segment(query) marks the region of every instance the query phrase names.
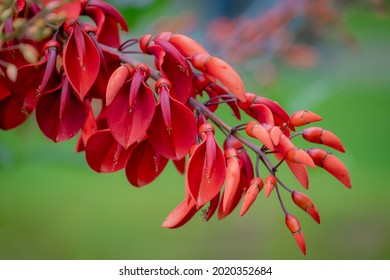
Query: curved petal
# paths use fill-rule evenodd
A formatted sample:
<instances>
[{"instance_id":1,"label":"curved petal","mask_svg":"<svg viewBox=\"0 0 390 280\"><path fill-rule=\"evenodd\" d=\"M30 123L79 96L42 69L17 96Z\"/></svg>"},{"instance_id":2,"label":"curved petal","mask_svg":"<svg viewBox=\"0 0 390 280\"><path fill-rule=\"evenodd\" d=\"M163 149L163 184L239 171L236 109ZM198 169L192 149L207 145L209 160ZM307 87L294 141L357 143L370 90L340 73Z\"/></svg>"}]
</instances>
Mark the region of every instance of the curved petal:
<instances>
[{"instance_id":1,"label":"curved petal","mask_svg":"<svg viewBox=\"0 0 390 280\"><path fill-rule=\"evenodd\" d=\"M155 108L155 103L153 93L151 89L143 83L135 99L135 106L130 109L129 98L130 82L127 82L116 95L111 104L107 108L107 121L114 137L120 144L126 148L138 140L144 135L150 124L154 114Z\"/></svg>"},{"instance_id":2,"label":"curved petal","mask_svg":"<svg viewBox=\"0 0 390 280\"><path fill-rule=\"evenodd\" d=\"M212 172L207 172L207 149L206 140L199 145L195 150L188 163L186 177L188 189L193 199L195 200L198 207L199 208L216 196L221 189L225 179L226 173L225 161L224 156L218 145L216 151L215 160L213 164ZM214 137L212 134L206 137Z\"/></svg>"},{"instance_id":3,"label":"curved petal","mask_svg":"<svg viewBox=\"0 0 390 280\"><path fill-rule=\"evenodd\" d=\"M165 54L162 61L160 61L161 66L161 70L163 74L167 79L176 81L172 85L171 96L177 100L182 103L186 103L189 97L195 92L195 88L193 84L193 73L191 68L187 61L183 57L180 53L172 44L167 41L155 38L154 40L155 44L159 46L164 50Z\"/></svg>"},{"instance_id":4,"label":"curved petal","mask_svg":"<svg viewBox=\"0 0 390 280\"><path fill-rule=\"evenodd\" d=\"M187 223L195 214L198 210L195 203L191 198L192 197L186 197L167 217L164 221L162 225L162 227L167 228L171 228L171 229L180 227Z\"/></svg>"},{"instance_id":5,"label":"curved petal","mask_svg":"<svg viewBox=\"0 0 390 280\"><path fill-rule=\"evenodd\" d=\"M78 24L74 24L69 28L73 29L64 49L63 56L63 61L64 69L69 81L81 100L83 100L88 91L91 89L98 75L100 66L100 55L95 45L90 37L82 30Z\"/></svg>"},{"instance_id":6,"label":"curved petal","mask_svg":"<svg viewBox=\"0 0 390 280\"><path fill-rule=\"evenodd\" d=\"M155 113L152 121L149 127L148 132L149 139L152 144L159 153L168 158L174 160L182 159L184 157L188 154L190 146L195 143L196 137L196 121L192 112L186 106L170 97L169 98L169 103L171 118L171 128L167 128L164 119L162 103L159 103L156 107Z\"/></svg>"},{"instance_id":7,"label":"curved petal","mask_svg":"<svg viewBox=\"0 0 390 280\"><path fill-rule=\"evenodd\" d=\"M160 155L153 147L148 140L144 140L136 145L132 151L126 165L126 176L129 181L133 186L140 187L145 185L151 182L157 178L164 169L167 164L168 159Z\"/></svg>"},{"instance_id":8,"label":"curved petal","mask_svg":"<svg viewBox=\"0 0 390 280\"><path fill-rule=\"evenodd\" d=\"M86 117L86 105L72 94L71 90L66 81L64 81L63 89L52 93L43 95L37 104L36 115L37 122L41 130L47 137L56 142L66 141L75 136L82 127Z\"/></svg>"},{"instance_id":9,"label":"curved petal","mask_svg":"<svg viewBox=\"0 0 390 280\"><path fill-rule=\"evenodd\" d=\"M125 167L126 163L131 151L131 148L125 150L114 138L111 133L109 129L97 131L89 137L85 149L86 159L89 165L94 171L104 173L115 172Z\"/></svg>"}]
</instances>

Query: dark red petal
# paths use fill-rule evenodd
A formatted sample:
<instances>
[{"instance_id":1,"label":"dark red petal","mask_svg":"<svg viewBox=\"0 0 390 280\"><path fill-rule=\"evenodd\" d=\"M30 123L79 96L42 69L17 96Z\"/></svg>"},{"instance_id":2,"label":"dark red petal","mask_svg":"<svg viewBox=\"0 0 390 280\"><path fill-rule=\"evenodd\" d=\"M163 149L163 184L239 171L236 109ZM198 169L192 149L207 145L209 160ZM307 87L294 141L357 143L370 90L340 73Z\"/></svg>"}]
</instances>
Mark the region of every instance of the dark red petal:
<instances>
[{"instance_id":1,"label":"dark red petal","mask_svg":"<svg viewBox=\"0 0 390 280\"><path fill-rule=\"evenodd\" d=\"M191 68L187 61L183 57L180 53L173 45L168 42L164 40L159 39L155 39L154 42L164 50L165 54L162 63L160 60L161 67L161 71L164 77L176 82L172 83L171 96L180 102L186 103L188 99L195 91L193 83L193 73Z\"/></svg>"},{"instance_id":2,"label":"dark red petal","mask_svg":"<svg viewBox=\"0 0 390 280\"><path fill-rule=\"evenodd\" d=\"M80 152L85 150L85 146L89 138L97 129L97 123L95 119L93 109L91 103L91 102L88 98L85 102L86 107L86 111L87 111L85 120L82 129L81 135L76 146L76 152Z\"/></svg>"},{"instance_id":3,"label":"dark red petal","mask_svg":"<svg viewBox=\"0 0 390 280\"><path fill-rule=\"evenodd\" d=\"M128 31L128 27L126 21L119 11L109 4L104 1L100 0L89 0L87 5L87 9L91 7L96 7L100 10L102 10L106 16L111 18L113 19L118 23L119 23L123 30Z\"/></svg>"},{"instance_id":4,"label":"dark red petal","mask_svg":"<svg viewBox=\"0 0 390 280\"><path fill-rule=\"evenodd\" d=\"M149 139L152 144L159 153L168 158L174 160L180 159L184 157L188 154L190 146L195 143L196 137L196 121L192 112L185 106L181 103L169 97L171 120L171 129L167 128L163 115L162 103L160 103L156 106L156 110L152 121L149 127L148 132Z\"/></svg>"},{"instance_id":5,"label":"dark red petal","mask_svg":"<svg viewBox=\"0 0 390 280\"><path fill-rule=\"evenodd\" d=\"M10 94L9 84L8 86L9 81L4 78L6 77L0 76L0 101L5 98L9 96L10 96L11 92Z\"/></svg>"},{"instance_id":6,"label":"dark red petal","mask_svg":"<svg viewBox=\"0 0 390 280\"><path fill-rule=\"evenodd\" d=\"M82 127L86 117L86 105L74 96L66 82L64 82L62 90L61 90L42 96L37 105L36 114L37 122L41 130L47 137L56 142L66 141L75 136Z\"/></svg>"},{"instance_id":7,"label":"dark red petal","mask_svg":"<svg viewBox=\"0 0 390 280\"><path fill-rule=\"evenodd\" d=\"M129 105L129 93L130 83L128 82L122 87L115 97L111 104L107 108L107 121L114 137L121 145L127 148L143 136L148 128L154 114L155 108L155 102L152 90L143 83L136 97L135 106L131 109Z\"/></svg>"},{"instance_id":8,"label":"dark red petal","mask_svg":"<svg viewBox=\"0 0 390 280\"><path fill-rule=\"evenodd\" d=\"M35 108L39 99L43 93L40 88L40 86L43 76L45 70L46 60L34 65L30 64L19 68L16 83L7 82L9 87L10 95L7 93L4 94L4 98L0 101L0 128L5 129L11 129L23 123L29 116ZM61 81L56 71L46 86L45 92L52 92L61 86ZM6 98L5 95L9 95Z\"/></svg>"},{"instance_id":9,"label":"dark red petal","mask_svg":"<svg viewBox=\"0 0 390 280\"><path fill-rule=\"evenodd\" d=\"M206 213L205 214L205 221L209 221L212 217L218 208L219 203L220 199L220 193L218 193L210 202L209 206Z\"/></svg>"},{"instance_id":10,"label":"dark red petal","mask_svg":"<svg viewBox=\"0 0 390 280\"><path fill-rule=\"evenodd\" d=\"M153 147L147 139L136 145L132 151L126 165L126 176L129 181L133 186L140 187L148 184L157 178L164 169L168 161L168 159L160 155Z\"/></svg>"},{"instance_id":11,"label":"dark red petal","mask_svg":"<svg viewBox=\"0 0 390 280\"><path fill-rule=\"evenodd\" d=\"M173 160L173 162L176 168L179 172L179 173L183 174L185 173L185 169L186 159L185 157L179 160Z\"/></svg>"},{"instance_id":12,"label":"dark red petal","mask_svg":"<svg viewBox=\"0 0 390 280\"><path fill-rule=\"evenodd\" d=\"M125 165L131 151L131 149L125 150L114 138L111 133L109 129L97 131L89 137L86 146L86 159L89 165L94 171L103 173L114 172L124 168Z\"/></svg>"},{"instance_id":13,"label":"dark red petal","mask_svg":"<svg viewBox=\"0 0 390 280\"><path fill-rule=\"evenodd\" d=\"M64 69L69 81L81 100L83 100L88 91L89 91L94 83L99 72L100 64L100 55L95 45L90 37L80 28L78 24L75 24L71 27L73 31L68 39L64 49L63 58Z\"/></svg>"},{"instance_id":14,"label":"dark red petal","mask_svg":"<svg viewBox=\"0 0 390 280\"><path fill-rule=\"evenodd\" d=\"M101 58L101 65L102 69L106 69L106 71L103 70L99 71L99 73L92 87L88 93L89 96L92 97L104 100L106 99L106 97L108 89L108 84L111 77L115 70L119 68L121 66L121 62L116 55L110 53L103 50L103 54L105 63L106 63L105 68L103 65L103 61ZM123 85L124 81L123 81L121 85ZM108 103L105 105L109 105Z\"/></svg>"}]
</instances>

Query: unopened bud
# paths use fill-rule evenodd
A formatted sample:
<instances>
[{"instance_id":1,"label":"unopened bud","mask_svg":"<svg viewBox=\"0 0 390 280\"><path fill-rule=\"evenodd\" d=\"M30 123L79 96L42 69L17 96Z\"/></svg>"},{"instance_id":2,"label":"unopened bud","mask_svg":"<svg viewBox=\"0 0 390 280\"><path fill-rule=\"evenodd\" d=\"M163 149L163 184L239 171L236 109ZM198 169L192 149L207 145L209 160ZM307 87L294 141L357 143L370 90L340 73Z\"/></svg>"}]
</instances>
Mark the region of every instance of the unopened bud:
<instances>
[{"instance_id":1,"label":"unopened bud","mask_svg":"<svg viewBox=\"0 0 390 280\"><path fill-rule=\"evenodd\" d=\"M38 57L39 55L36 49L32 45L28 44L20 44L20 45L19 49L23 56L26 61L32 64L36 63L38 61Z\"/></svg>"},{"instance_id":2,"label":"unopened bud","mask_svg":"<svg viewBox=\"0 0 390 280\"><path fill-rule=\"evenodd\" d=\"M46 9L50 11L52 11L56 10L62 6L63 4L63 2L61 1L52 1L46 5ZM65 0L64 2L66 2Z\"/></svg>"},{"instance_id":3,"label":"unopened bud","mask_svg":"<svg viewBox=\"0 0 390 280\"><path fill-rule=\"evenodd\" d=\"M39 41L42 36L41 37L41 32L40 27L39 29L36 25L32 25L34 26L31 26L27 29L26 34L29 37L38 41Z\"/></svg>"},{"instance_id":4,"label":"unopened bud","mask_svg":"<svg viewBox=\"0 0 390 280\"><path fill-rule=\"evenodd\" d=\"M26 23L26 19L24 18L16 18L13 22L13 28L15 29L19 29L25 25Z\"/></svg>"},{"instance_id":5,"label":"unopened bud","mask_svg":"<svg viewBox=\"0 0 390 280\"><path fill-rule=\"evenodd\" d=\"M59 24L63 23L66 19L66 12L62 12L58 13L50 13L46 16L46 20L50 23L55 24Z\"/></svg>"},{"instance_id":6,"label":"unopened bud","mask_svg":"<svg viewBox=\"0 0 390 280\"><path fill-rule=\"evenodd\" d=\"M8 64L6 68L6 73L8 78L13 82L15 82L17 80L17 76L18 72L17 67L13 64Z\"/></svg>"},{"instance_id":7,"label":"unopened bud","mask_svg":"<svg viewBox=\"0 0 390 280\"><path fill-rule=\"evenodd\" d=\"M52 36L53 30L53 29L49 27L47 27L43 29L41 33L41 38L43 39L49 37L51 34Z\"/></svg>"},{"instance_id":8,"label":"unopened bud","mask_svg":"<svg viewBox=\"0 0 390 280\"><path fill-rule=\"evenodd\" d=\"M3 11L0 15L0 20L3 21L4 21L10 18L14 15L14 9L11 7Z\"/></svg>"}]
</instances>

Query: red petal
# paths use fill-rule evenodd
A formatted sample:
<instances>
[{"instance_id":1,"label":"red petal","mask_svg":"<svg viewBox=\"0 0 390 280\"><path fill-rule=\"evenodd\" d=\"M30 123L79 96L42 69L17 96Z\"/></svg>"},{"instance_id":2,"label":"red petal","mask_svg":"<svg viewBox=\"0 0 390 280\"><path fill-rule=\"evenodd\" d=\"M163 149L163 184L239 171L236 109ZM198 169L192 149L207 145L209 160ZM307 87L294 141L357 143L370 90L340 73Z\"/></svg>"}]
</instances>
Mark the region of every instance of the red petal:
<instances>
[{"instance_id":1,"label":"red petal","mask_svg":"<svg viewBox=\"0 0 390 280\"><path fill-rule=\"evenodd\" d=\"M240 175L241 171L240 166L240 160L238 159L236 150L233 148L228 148L225 152L226 162L227 166L226 170L226 174L225 185L223 195L223 204L224 210L230 208L234 200L237 191L239 191Z\"/></svg>"},{"instance_id":2,"label":"red petal","mask_svg":"<svg viewBox=\"0 0 390 280\"><path fill-rule=\"evenodd\" d=\"M125 150L114 138L111 133L109 129L106 129L95 132L88 140L86 146L86 159L90 167L97 172L105 173L118 171L124 167L131 151L131 149Z\"/></svg>"},{"instance_id":3,"label":"red petal","mask_svg":"<svg viewBox=\"0 0 390 280\"><path fill-rule=\"evenodd\" d=\"M305 165L303 164L298 164L287 161L287 164L295 177L296 177L299 183L306 189L310 188L309 187L309 179L307 169Z\"/></svg>"},{"instance_id":4,"label":"red petal","mask_svg":"<svg viewBox=\"0 0 390 280\"><path fill-rule=\"evenodd\" d=\"M238 205L242 197L244 192L248 185L247 186L247 181L246 177L244 173L240 173L240 180L239 184L238 189L235 193L232 203L228 207L224 207L223 199L224 195L223 193L221 199L220 204L218 210L218 219L222 219L226 217L233 212Z\"/></svg>"},{"instance_id":5,"label":"red petal","mask_svg":"<svg viewBox=\"0 0 390 280\"><path fill-rule=\"evenodd\" d=\"M5 98L11 95L9 87L8 82L5 77L1 76L0 77L0 101Z\"/></svg>"},{"instance_id":6,"label":"red petal","mask_svg":"<svg viewBox=\"0 0 390 280\"><path fill-rule=\"evenodd\" d=\"M153 92L150 88L143 83L136 97L135 106L131 109L129 105L129 92L130 84L128 81L119 91L112 102L107 108L107 121L114 137L121 145L127 148L143 136L148 128L154 114L155 108L155 104Z\"/></svg>"},{"instance_id":7,"label":"red petal","mask_svg":"<svg viewBox=\"0 0 390 280\"><path fill-rule=\"evenodd\" d=\"M157 178L159 174L163 171L168 161L168 159L160 155L153 147L148 140L145 140L140 143L138 143L132 151L126 165L126 176L129 181L133 186L140 187L148 184Z\"/></svg>"},{"instance_id":8,"label":"red petal","mask_svg":"<svg viewBox=\"0 0 390 280\"><path fill-rule=\"evenodd\" d=\"M95 119L93 109L90 100L86 99L88 100L85 101L87 114L82 128L82 132L78 142L76 146L76 152L80 152L85 150L85 146L89 138L97 129L97 123Z\"/></svg>"},{"instance_id":9,"label":"red petal","mask_svg":"<svg viewBox=\"0 0 390 280\"><path fill-rule=\"evenodd\" d=\"M59 90L55 92L42 96L37 105L36 114L37 122L42 132L49 138L55 142L65 141L75 136L82 127L86 117L86 106L83 102L76 98L65 80L61 91Z\"/></svg>"},{"instance_id":10,"label":"red petal","mask_svg":"<svg viewBox=\"0 0 390 280\"><path fill-rule=\"evenodd\" d=\"M250 106L250 110L256 115L256 120L261 123L265 123L269 124L274 125L274 120L272 112L266 105L262 104L254 104Z\"/></svg>"},{"instance_id":11,"label":"red petal","mask_svg":"<svg viewBox=\"0 0 390 280\"><path fill-rule=\"evenodd\" d=\"M171 96L177 100L182 103L186 103L189 97L195 92L195 88L193 84L193 73L191 68L188 63L174 46L168 42L160 39L156 39L153 41L165 51L165 55L161 64L161 69L163 76L169 80L175 81L175 83L172 83Z\"/></svg>"},{"instance_id":12,"label":"red petal","mask_svg":"<svg viewBox=\"0 0 390 280\"><path fill-rule=\"evenodd\" d=\"M301 232L303 231L298 231L300 232L293 233L293 236L300 249L305 256L306 254L306 245L303 233Z\"/></svg>"},{"instance_id":13,"label":"red petal","mask_svg":"<svg viewBox=\"0 0 390 280\"><path fill-rule=\"evenodd\" d=\"M173 160L173 162L176 168L179 172L180 174L184 174L185 173L185 169L186 159L185 157L179 160Z\"/></svg>"},{"instance_id":14,"label":"red petal","mask_svg":"<svg viewBox=\"0 0 390 280\"><path fill-rule=\"evenodd\" d=\"M120 90L123 86L127 78L128 79L130 75L130 70L132 67L129 65L122 65L115 70L110 77L107 84L106 95L106 105L109 106L112 102L116 95Z\"/></svg>"},{"instance_id":15,"label":"red petal","mask_svg":"<svg viewBox=\"0 0 390 280\"><path fill-rule=\"evenodd\" d=\"M122 15L119 11L109 4L101 0L90 0L87 5L87 9L92 7L96 7L100 10L104 12L105 16L114 19L116 22L116 24L119 23L122 29L126 31L128 31L128 27L126 21Z\"/></svg>"},{"instance_id":16,"label":"red petal","mask_svg":"<svg viewBox=\"0 0 390 280\"><path fill-rule=\"evenodd\" d=\"M177 228L184 225L186 223L193 217L198 210L195 203L190 197L186 197L167 217L164 221L162 225L162 227L167 228Z\"/></svg>"},{"instance_id":17,"label":"red petal","mask_svg":"<svg viewBox=\"0 0 390 280\"><path fill-rule=\"evenodd\" d=\"M188 57L201 53L207 53L207 51L197 42L191 38L181 34L172 34L169 39L169 42L176 47L179 51L184 57Z\"/></svg>"},{"instance_id":18,"label":"red petal","mask_svg":"<svg viewBox=\"0 0 390 280\"><path fill-rule=\"evenodd\" d=\"M288 114L277 102L267 98L260 96L256 96L254 102L254 104L262 104L266 106L271 110L273 114L280 117L284 122L288 123L289 119L289 115Z\"/></svg>"},{"instance_id":19,"label":"red petal","mask_svg":"<svg viewBox=\"0 0 390 280\"><path fill-rule=\"evenodd\" d=\"M201 53L191 57L191 62L195 68L214 77L219 80L229 89L241 102L245 102L246 100L244 85L240 77L232 67L227 63L221 59L207 54Z\"/></svg>"},{"instance_id":20,"label":"red petal","mask_svg":"<svg viewBox=\"0 0 390 280\"><path fill-rule=\"evenodd\" d=\"M218 193L210 202L210 204L205 215L205 220L208 221L210 220L216 211L218 207L220 199L220 193Z\"/></svg>"},{"instance_id":21,"label":"red petal","mask_svg":"<svg viewBox=\"0 0 390 280\"><path fill-rule=\"evenodd\" d=\"M226 173L225 162L223 154L220 148L217 145L215 160L213 164L213 168L211 176L207 176L206 164L205 163L207 160L207 148L206 141L204 141L196 148L187 166L187 176L186 178L189 190L198 207L202 206L216 196L221 189L225 179ZM211 134L210 138L211 137L215 138Z\"/></svg>"},{"instance_id":22,"label":"red petal","mask_svg":"<svg viewBox=\"0 0 390 280\"><path fill-rule=\"evenodd\" d=\"M167 128L164 120L162 108L162 103L159 103L156 107L155 113L152 121L149 127L148 132L149 139L152 144L159 153L168 158L174 160L180 159L187 155L190 147L196 141L196 121L192 112L185 106L181 103L169 97L169 101L171 118L171 129Z\"/></svg>"},{"instance_id":23,"label":"red petal","mask_svg":"<svg viewBox=\"0 0 390 280\"><path fill-rule=\"evenodd\" d=\"M81 100L83 100L88 91L89 91L94 83L99 72L100 64L100 55L95 45L90 37L80 28L78 24L75 24L70 27L73 31L68 39L64 49L63 59L64 69L69 80L69 81Z\"/></svg>"},{"instance_id":24,"label":"red petal","mask_svg":"<svg viewBox=\"0 0 390 280\"><path fill-rule=\"evenodd\" d=\"M240 213L240 216L243 216L249 209L256 199L259 193L263 187L263 182L261 178L256 178L252 180L250 186L245 194L243 202Z\"/></svg>"}]
</instances>

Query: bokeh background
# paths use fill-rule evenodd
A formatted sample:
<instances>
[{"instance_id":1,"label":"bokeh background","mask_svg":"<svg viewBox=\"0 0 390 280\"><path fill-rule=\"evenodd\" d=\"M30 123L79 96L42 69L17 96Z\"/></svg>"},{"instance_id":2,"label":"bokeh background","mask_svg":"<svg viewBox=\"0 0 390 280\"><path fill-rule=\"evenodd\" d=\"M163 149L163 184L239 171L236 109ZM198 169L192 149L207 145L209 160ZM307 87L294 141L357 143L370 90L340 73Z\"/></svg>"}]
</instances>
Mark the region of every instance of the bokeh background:
<instances>
[{"instance_id":1,"label":"bokeh background","mask_svg":"<svg viewBox=\"0 0 390 280\"><path fill-rule=\"evenodd\" d=\"M211 20L224 16L230 18L254 18L273 5L276 1L198 1L190 7L188 1L151 1L114 1L125 15L132 29L130 36L136 37L146 32L156 32L164 28L191 35L201 41L206 47L234 64L243 76L248 90L276 100L291 113L300 109L308 109L323 116L322 126L336 133L344 142L347 154L335 153L349 168L354 188L349 190L322 169L310 170L311 186L307 194L314 200L321 214L321 225L317 225L309 216L286 200L290 211L300 219L308 247L307 257L302 256L290 233L285 226L283 213L274 194L267 200L262 192L255 205L242 219L237 211L220 222L215 217L206 223L199 214L181 229L169 230L160 227L166 216L183 198L184 180L171 164L155 182L141 189L130 186L123 172L112 174L97 174L88 167L83 154L74 153L76 139L55 145L41 134L32 115L27 123L11 131L0 131L0 259L390 259L390 165L389 161L390 81L390 19L380 1L343 1L338 7L337 24L323 29L317 34L301 32L305 22L299 18L290 23L291 33L301 36L290 40L295 42L300 38L312 48L297 58L283 61L280 49L268 45L266 50L250 57L239 59L228 51L220 52L217 45L208 44ZM295 180L287 175L288 186L302 190ZM264 2L260 6L253 2ZM229 114L221 110L219 114Z\"/></svg>"}]
</instances>

